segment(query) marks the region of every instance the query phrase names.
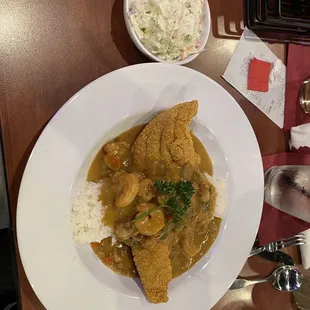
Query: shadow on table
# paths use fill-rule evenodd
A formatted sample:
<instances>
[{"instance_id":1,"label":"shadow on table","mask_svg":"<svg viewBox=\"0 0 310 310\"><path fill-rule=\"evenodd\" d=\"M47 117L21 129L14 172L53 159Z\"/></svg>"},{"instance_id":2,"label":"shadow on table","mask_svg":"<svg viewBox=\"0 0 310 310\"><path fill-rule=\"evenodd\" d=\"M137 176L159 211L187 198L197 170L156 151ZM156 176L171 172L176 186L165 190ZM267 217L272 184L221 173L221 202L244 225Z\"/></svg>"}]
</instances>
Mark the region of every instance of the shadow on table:
<instances>
[{"instance_id":1,"label":"shadow on table","mask_svg":"<svg viewBox=\"0 0 310 310\"><path fill-rule=\"evenodd\" d=\"M252 300L254 305L256 306L255 309L286 310L292 310L292 294L289 292L284 292L276 290L270 283L260 283L262 284L257 284L253 286L252 293Z\"/></svg>"},{"instance_id":2,"label":"shadow on table","mask_svg":"<svg viewBox=\"0 0 310 310\"><path fill-rule=\"evenodd\" d=\"M147 58L136 48L129 35L125 23L123 13L123 1L115 0L112 10L111 19L111 33L113 41L125 61L130 65L145 62L151 61Z\"/></svg>"},{"instance_id":3,"label":"shadow on table","mask_svg":"<svg viewBox=\"0 0 310 310\"><path fill-rule=\"evenodd\" d=\"M289 293L281 292L277 290L269 283L263 283L252 286L251 295L250 297L254 306L254 309L287 310L291 309L291 294ZM263 278L268 277L279 264L274 262L271 262L257 256L252 256L254 257L249 258L240 276L248 279L252 279ZM240 290L240 294L243 290Z\"/></svg>"},{"instance_id":4,"label":"shadow on table","mask_svg":"<svg viewBox=\"0 0 310 310\"><path fill-rule=\"evenodd\" d=\"M244 1L242 0L226 1L228 0L208 0L209 4L211 13L212 31L215 38L230 39L234 39L239 40L243 32L244 28Z\"/></svg>"},{"instance_id":5,"label":"shadow on table","mask_svg":"<svg viewBox=\"0 0 310 310\"><path fill-rule=\"evenodd\" d=\"M259 309L261 308L256 308L253 304L251 296L252 287L248 287L248 288L237 290L227 291L223 297L221 299L212 309L213 310L246 310Z\"/></svg>"},{"instance_id":6,"label":"shadow on table","mask_svg":"<svg viewBox=\"0 0 310 310\"><path fill-rule=\"evenodd\" d=\"M278 265L278 263L268 261L262 258L257 256L253 256L248 259L247 264L247 275L244 275L244 277L250 278L265 277L269 276L272 272Z\"/></svg>"}]
</instances>

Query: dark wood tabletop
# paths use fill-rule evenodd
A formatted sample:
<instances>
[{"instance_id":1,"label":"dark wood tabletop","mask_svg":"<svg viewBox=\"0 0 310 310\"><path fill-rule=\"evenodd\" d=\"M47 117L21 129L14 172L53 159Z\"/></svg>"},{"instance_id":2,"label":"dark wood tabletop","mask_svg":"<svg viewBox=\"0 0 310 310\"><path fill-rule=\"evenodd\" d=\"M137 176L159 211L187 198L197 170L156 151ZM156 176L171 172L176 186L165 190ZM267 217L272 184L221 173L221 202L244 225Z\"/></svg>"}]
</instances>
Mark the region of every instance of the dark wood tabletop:
<instances>
[{"instance_id":1,"label":"dark wood tabletop","mask_svg":"<svg viewBox=\"0 0 310 310\"><path fill-rule=\"evenodd\" d=\"M102 75L125 66L149 61L135 47L131 41L125 27L122 10L122 0L21 0L17 1L7 0L0 0L0 106L1 126L3 131L7 173L12 214L15 222L16 207L18 192L23 172L30 153L43 128L57 111L70 97L84 86ZM209 76L228 90L241 106L254 128L262 154L268 154L284 151L287 147L287 142L282 131L260 111L221 78L241 35L243 27L243 0L209 0L212 19L212 30L205 51L188 66ZM291 309L291 294L276 291L268 284L260 284L251 288L227 293L213 309L279 309L283 310ZM18 264L23 310L44 309L28 282L18 255ZM274 264L255 257L249 260L241 273L245 276L265 276L274 268ZM277 56L286 62L286 46L279 44L269 45ZM291 249L294 256L298 255L298 249Z\"/></svg>"}]
</instances>

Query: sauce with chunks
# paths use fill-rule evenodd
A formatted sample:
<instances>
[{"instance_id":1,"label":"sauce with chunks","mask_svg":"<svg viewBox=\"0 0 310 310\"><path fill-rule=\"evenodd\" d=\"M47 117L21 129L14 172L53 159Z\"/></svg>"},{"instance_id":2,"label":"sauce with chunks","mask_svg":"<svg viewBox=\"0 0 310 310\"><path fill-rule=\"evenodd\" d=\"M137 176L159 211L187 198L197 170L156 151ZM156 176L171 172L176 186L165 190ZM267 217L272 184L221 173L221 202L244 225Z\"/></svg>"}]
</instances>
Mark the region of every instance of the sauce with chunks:
<instances>
[{"instance_id":1,"label":"sauce with chunks","mask_svg":"<svg viewBox=\"0 0 310 310\"><path fill-rule=\"evenodd\" d=\"M169 244L173 278L177 277L189 269L200 260L209 249L218 235L221 219L214 216L216 193L214 186L205 178L204 173L212 175L213 169L211 160L203 145L197 137L192 134L195 151L202 158L198 170L188 165L181 167L174 165L167 166L159 161L152 163L147 171L142 172L138 170L132 162L131 155L131 146L145 125L139 125L125 132L103 146L94 159L89 169L87 180L94 182L102 181L101 200L106 209L105 215L102 221L107 225L114 228L117 240L114 244L111 238L104 239L99 243L92 243L91 248L106 266L119 274L131 277L138 277L130 247L134 244L141 244L144 248L155 247L158 242L163 242ZM196 191L191 200L191 206L184 217L177 223L171 222L171 216L163 207L157 215L155 210L148 220L154 221L150 227L143 222L139 226L133 223L133 219L147 208L155 208L163 202L163 195L156 190L153 185L156 180L168 180L176 183L182 180L189 180L193 185ZM126 197L121 197L125 187L132 187ZM120 190L120 179L123 183ZM124 183L127 177L128 184Z\"/></svg>"}]
</instances>

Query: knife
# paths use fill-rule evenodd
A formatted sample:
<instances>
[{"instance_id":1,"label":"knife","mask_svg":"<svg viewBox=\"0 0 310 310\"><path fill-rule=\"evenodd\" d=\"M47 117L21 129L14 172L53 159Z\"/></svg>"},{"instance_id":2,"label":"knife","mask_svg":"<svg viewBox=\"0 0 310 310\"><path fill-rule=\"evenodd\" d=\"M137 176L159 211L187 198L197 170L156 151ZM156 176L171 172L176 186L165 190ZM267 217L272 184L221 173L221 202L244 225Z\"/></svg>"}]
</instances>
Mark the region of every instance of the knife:
<instances>
[{"instance_id":1,"label":"knife","mask_svg":"<svg viewBox=\"0 0 310 310\"><path fill-rule=\"evenodd\" d=\"M277 251L273 252L264 251L260 253L257 255L267 260L274 262L278 262L284 265L289 265L294 266L295 264L295 263L292 257L289 255L281 251Z\"/></svg>"}]
</instances>

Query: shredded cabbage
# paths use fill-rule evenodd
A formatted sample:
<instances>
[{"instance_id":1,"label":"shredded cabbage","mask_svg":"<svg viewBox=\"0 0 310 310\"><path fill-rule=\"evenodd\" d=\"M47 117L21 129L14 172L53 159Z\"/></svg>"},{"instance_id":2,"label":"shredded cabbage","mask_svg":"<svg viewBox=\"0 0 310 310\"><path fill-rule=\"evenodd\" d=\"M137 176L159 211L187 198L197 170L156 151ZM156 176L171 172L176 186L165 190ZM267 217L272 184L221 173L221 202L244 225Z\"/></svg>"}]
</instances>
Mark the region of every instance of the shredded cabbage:
<instances>
[{"instance_id":1,"label":"shredded cabbage","mask_svg":"<svg viewBox=\"0 0 310 310\"><path fill-rule=\"evenodd\" d=\"M201 30L202 32L202 18L204 5L206 0L132 0L130 7L129 17L134 30L140 40L148 51L164 60L184 60L189 54L199 53Z\"/></svg>"}]
</instances>

